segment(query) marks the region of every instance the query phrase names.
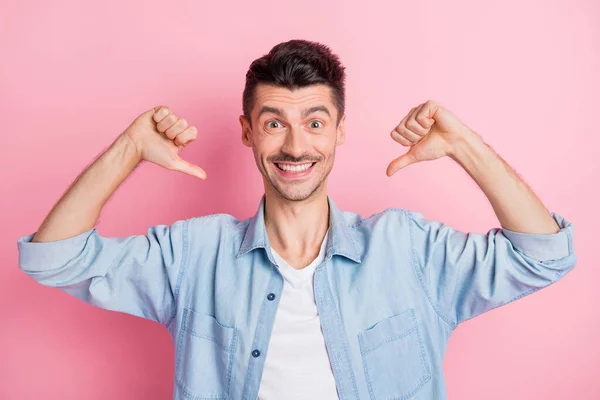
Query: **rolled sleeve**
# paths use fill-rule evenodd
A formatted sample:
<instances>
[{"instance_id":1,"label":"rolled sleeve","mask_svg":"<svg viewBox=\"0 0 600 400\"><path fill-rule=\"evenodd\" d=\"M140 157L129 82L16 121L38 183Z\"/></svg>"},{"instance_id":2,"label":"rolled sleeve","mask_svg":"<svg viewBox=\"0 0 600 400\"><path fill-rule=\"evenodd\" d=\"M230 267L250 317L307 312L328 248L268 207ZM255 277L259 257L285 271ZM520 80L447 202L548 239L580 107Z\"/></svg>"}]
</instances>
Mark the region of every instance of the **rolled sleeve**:
<instances>
[{"instance_id":1,"label":"rolled sleeve","mask_svg":"<svg viewBox=\"0 0 600 400\"><path fill-rule=\"evenodd\" d=\"M409 212L409 225L413 250L412 255L415 270L422 285L439 315L454 328L460 323L488 311L535 292L559 280L575 266L577 259L573 246L573 225L559 214L551 213L561 230L553 234L532 234L516 232L500 228L491 228L487 233L463 232L441 222L428 219L418 212Z\"/></svg>"},{"instance_id":2,"label":"rolled sleeve","mask_svg":"<svg viewBox=\"0 0 600 400\"><path fill-rule=\"evenodd\" d=\"M19 268L37 282L46 286L58 288L92 305L105 309L123 312L164 323L170 320L175 311L175 299L178 279L187 251L187 220L179 220L170 225L157 225L150 227L145 235L138 235L111 237L103 236L94 228L75 236L65 239L43 242L32 242L33 234L21 237L17 240L19 253Z\"/></svg>"},{"instance_id":3,"label":"rolled sleeve","mask_svg":"<svg viewBox=\"0 0 600 400\"><path fill-rule=\"evenodd\" d=\"M91 234L97 231L93 228L76 236L59 240L42 242L31 242L37 232L21 237L17 241L19 256L19 267L26 272L38 272L47 271L61 267L65 265L78 254L82 251L86 242Z\"/></svg>"},{"instance_id":4,"label":"rolled sleeve","mask_svg":"<svg viewBox=\"0 0 600 400\"><path fill-rule=\"evenodd\" d=\"M539 261L546 261L559 260L569 256L573 253L573 225L569 220L554 212L550 213L560 228L560 231L552 234L540 234L516 232L502 227L503 235L511 242L515 249L519 251L526 256Z\"/></svg>"}]
</instances>

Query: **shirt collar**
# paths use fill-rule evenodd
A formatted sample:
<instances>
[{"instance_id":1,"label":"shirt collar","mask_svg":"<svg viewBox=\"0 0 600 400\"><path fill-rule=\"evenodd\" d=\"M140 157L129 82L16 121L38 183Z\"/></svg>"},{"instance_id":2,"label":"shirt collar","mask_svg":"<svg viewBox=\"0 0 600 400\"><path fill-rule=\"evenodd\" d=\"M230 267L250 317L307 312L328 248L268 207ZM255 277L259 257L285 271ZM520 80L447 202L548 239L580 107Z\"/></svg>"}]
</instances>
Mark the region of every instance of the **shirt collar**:
<instances>
[{"instance_id":1,"label":"shirt collar","mask_svg":"<svg viewBox=\"0 0 600 400\"><path fill-rule=\"evenodd\" d=\"M330 218L329 234L327 236L327 244L325 257L326 261L334 255L340 255L359 263L361 262L361 258L358 252L352 229L344 218L343 211L338 208L329 195L327 197L329 206ZM264 216L265 196L263 195L260 201L258 209L255 215L251 217L242 242L237 255L238 258L249 252L258 248L263 248L267 249L270 246L264 221Z\"/></svg>"}]
</instances>

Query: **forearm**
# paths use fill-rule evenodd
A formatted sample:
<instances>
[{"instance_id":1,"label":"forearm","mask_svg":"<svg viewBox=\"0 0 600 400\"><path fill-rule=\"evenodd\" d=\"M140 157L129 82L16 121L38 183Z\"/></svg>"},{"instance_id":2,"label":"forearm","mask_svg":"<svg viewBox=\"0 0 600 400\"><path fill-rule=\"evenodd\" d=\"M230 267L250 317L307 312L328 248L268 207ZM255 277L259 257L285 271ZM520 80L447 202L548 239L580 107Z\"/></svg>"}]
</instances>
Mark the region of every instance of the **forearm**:
<instances>
[{"instance_id":1,"label":"forearm","mask_svg":"<svg viewBox=\"0 0 600 400\"><path fill-rule=\"evenodd\" d=\"M139 163L141 159L132 142L127 137L120 135L103 154L98 157L88 168L81 173L67 191L55 205L44 220L33 238L31 242L40 242L60 240L78 235L92 228L96 223L103 206L120 185L135 168Z\"/></svg>"},{"instance_id":2,"label":"forearm","mask_svg":"<svg viewBox=\"0 0 600 400\"><path fill-rule=\"evenodd\" d=\"M450 157L460 164L479 186L487 197L491 204L502 226L507 229L518 232L529 233L555 233L559 231L559 227L541 201L526 184L502 158L476 133L471 131L463 136L453 147Z\"/></svg>"}]
</instances>

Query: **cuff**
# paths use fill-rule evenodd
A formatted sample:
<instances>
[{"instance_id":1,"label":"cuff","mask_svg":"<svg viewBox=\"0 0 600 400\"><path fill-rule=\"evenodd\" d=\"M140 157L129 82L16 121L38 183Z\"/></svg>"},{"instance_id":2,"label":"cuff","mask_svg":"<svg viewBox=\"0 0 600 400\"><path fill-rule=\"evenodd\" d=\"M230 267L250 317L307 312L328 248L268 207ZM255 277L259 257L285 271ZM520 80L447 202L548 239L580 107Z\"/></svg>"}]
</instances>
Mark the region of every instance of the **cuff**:
<instances>
[{"instance_id":1,"label":"cuff","mask_svg":"<svg viewBox=\"0 0 600 400\"><path fill-rule=\"evenodd\" d=\"M17 242L19 257L19 266L22 270L35 272L46 271L62 267L79 254L84 247L90 235L96 231L96 227L91 229L76 236L59 240L42 242L31 242L32 239L36 232L19 238Z\"/></svg>"},{"instance_id":2,"label":"cuff","mask_svg":"<svg viewBox=\"0 0 600 400\"><path fill-rule=\"evenodd\" d=\"M560 232L549 234L540 234L516 232L502 227L503 234L513 245L516 248L529 257L541 261L557 260L569 256L573 250L573 224L568 220L562 216L553 212L549 212L560 228Z\"/></svg>"}]
</instances>

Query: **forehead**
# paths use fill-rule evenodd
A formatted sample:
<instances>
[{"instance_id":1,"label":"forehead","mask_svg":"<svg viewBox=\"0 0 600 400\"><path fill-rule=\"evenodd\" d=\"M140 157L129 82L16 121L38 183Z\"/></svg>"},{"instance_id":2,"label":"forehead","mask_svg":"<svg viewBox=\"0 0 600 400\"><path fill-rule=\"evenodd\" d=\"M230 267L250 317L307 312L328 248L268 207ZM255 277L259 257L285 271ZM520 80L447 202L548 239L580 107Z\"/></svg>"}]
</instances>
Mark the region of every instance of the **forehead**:
<instances>
[{"instance_id":1,"label":"forehead","mask_svg":"<svg viewBox=\"0 0 600 400\"><path fill-rule=\"evenodd\" d=\"M292 90L282 87L264 84L262 83L256 86L253 114L256 114L264 106L273 107L283 109L289 112L300 111L308 107L320 105L326 106L331 112L335 112L336 110L333 104L333 93L329 86L321 84L308 86Z\"/></svg>"}]
</instances>

